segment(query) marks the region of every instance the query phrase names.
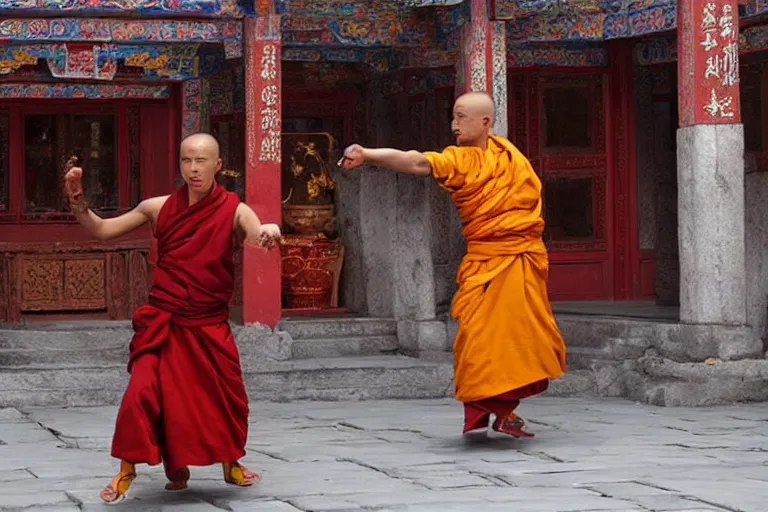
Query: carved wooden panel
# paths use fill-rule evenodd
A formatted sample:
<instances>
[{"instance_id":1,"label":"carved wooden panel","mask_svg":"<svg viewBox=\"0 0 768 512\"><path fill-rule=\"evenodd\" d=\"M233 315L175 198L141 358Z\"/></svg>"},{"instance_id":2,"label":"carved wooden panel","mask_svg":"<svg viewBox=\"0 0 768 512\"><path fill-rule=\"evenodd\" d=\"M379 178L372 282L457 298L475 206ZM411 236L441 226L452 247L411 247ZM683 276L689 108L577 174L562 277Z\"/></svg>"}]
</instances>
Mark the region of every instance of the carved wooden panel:
<instances>
[{"instance_id":1,"label":"carved wooden panel","mask_svg":"<svg viewBox=\"0 0 768 512\"><path fill-rule=\"evenodd\" d=\"M47 255L23 256L21 268L21 310L32 312L57 311L100 310L106 308L105 280L104 258L99 256Z\"/></svg>"},{"instance_id":2,"label":"carved wooden panel","mask_svg":"<svg viewBox=\"0 0 768 512\"><path fill-rule=\"evenodd\" d=\"M119 319L128 318L128 299L126 286L127 276L125 257L122 253L117 252L107 254L107 275L106 282L107 308L110 319Z\"/></svg>"},{"instance_id":3,"label":"carved wooden panel","mask_svg":"<svg viewBox=\"0 0 768 512\"><path fill-rule=\"evenodd\" d=\"M19 267L20 263L20 258L12 253L5 256L5 263L7 271L6 276L6 289L8 293L6 295L6 303L7 307L6 314L6 322L13 323L20 321L21 309L21 288Z\"/></svg>"},{"instance_id":4,"label":"carved wooden panel","mask_svg":"<svg viewBox=\"0 0 768 512\"><path fill-rule=\"evenodd\" d=\"M63 263L59 258L39 257L25 257L22 261L21 269L22 297L21 310L26 311L50 311L62 309L63 289L63 278L64 272Z\"/></svg>"},{"instance_id":5,"label":"carved wooden panel","mask_svg":"<svg viewBox=\"0 0 768 512\"><path fill-rule=\"evenodd\" d=\"M98 310L106 308L105 278L105 262L103 257L85 257L87 258L64 259L64 287L62 308L69 310Z\"/></svg>"}]
</instances>

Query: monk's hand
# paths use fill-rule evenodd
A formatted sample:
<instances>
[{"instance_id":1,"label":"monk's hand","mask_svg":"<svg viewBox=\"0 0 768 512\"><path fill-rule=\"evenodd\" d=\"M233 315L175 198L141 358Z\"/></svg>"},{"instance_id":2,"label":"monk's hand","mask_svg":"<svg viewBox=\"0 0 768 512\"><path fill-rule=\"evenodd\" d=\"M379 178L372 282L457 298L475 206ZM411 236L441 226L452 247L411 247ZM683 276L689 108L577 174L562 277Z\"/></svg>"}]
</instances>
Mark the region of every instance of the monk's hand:
<instances>
[{"instance_id":1,"label":"monk's hand","mask_svg":"<svg viewBox=\"0 0 768 512\"><path fill-rule=\"evenodd\" d=\"M363 164L365 160L364 157L364 148L359 145L355 144L346 148L342 157L338 162L338 166L344 168L353 168Z\"/></svg>"},{"instance_id":2,"label":"monk's hand","mask_svg":"<svg viewBox=\"0 0 768 512\"><path fill-rule=\"evenodd\" d=\"M82 185L83 169L77 165L78 161L77 157L71 157L67 163L64 170L65 191L67 195L68 201L71 208L77 209L85 205L84 193Z\"/></svg>"},{"instance_id":3,"label":"monk's hand","mask_svg":"<svg viewBox=\"0 0 768 512\"><path fill-rule=\"evenodd\" d=\"M261 224L261 232L259 238L259 245L268 249L272 249L281 241L282 235L279 226L275 224Z\"/></svg>"}]
</instances>

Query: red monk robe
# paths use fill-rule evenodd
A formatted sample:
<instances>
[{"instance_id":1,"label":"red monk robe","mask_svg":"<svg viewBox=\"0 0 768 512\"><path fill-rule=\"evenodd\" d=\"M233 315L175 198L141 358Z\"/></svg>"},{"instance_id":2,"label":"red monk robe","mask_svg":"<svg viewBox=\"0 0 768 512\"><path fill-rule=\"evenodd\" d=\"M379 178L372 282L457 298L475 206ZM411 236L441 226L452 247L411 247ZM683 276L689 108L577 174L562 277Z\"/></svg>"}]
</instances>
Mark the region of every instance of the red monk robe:
<instances>
[{"instance_id":1,"label":"red monk robe","mask_svg":"<svg viewBox=\"0 0 768 512\"><path fill-rule=\"evenodd\" d=\"M234 463L244 456L248 429L249 406L241 370L238 350L228 323L228 305L233 291L234 277L232 236L235 213L241 200L217 184L209 195L190 207L186 185L174 191L159 212L156 229L158 257L148 304L137 308L133 318L135 334L130 346L129 370L131 377L118 414L111 454L128 463L165 464L167 477L183 489L189 476L187 465L204 466L216 463Z\"/></svg>"}]
</instances>

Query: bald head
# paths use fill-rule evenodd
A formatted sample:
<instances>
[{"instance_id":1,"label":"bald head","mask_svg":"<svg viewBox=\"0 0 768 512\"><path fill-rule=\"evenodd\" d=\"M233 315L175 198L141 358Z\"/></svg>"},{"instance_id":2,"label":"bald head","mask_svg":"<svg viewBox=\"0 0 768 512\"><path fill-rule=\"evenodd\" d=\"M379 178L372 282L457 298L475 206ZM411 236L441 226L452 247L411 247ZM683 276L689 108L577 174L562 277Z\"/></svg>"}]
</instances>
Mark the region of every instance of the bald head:
<instances>
[{"instance_id":1,"label":"bald head","mask_svg":"<svg viewBox=\"0 0 768 512\"><path fill-rule=\"evenodd\" d=\"M201 132L190 135L184 138L181 143L181 149L183 153L185 148L196 148L208 152L212 151L215 158L219 158L220 154L220 147L218 141L210 134Z\"/></svg>"},{"instance_id":2,"label":"bald head","mask_svg":"<svg viewBox=\"0 0 768 512\"><path fill-rule=\"evenodd\" d=\"M469 92L458 97L455 103L455 106L462 106L470 113L481 117L486 116L490 117L492 123L495 115L495 106L492 98L489 94L481 92Z\"/></svg>"},{"instance_id":3,"label":"bald head","mask_svg":"<svg viewBox=\"0 0 768 512\"><path fill-rule=\"evenodd\" d=\"M489 94L477 92L470 92L460 96L454 104L452 130L459 146L473 146L486 148L488 139L494 121L495 109L493 100Z\"/></svg>"}]
</instances>

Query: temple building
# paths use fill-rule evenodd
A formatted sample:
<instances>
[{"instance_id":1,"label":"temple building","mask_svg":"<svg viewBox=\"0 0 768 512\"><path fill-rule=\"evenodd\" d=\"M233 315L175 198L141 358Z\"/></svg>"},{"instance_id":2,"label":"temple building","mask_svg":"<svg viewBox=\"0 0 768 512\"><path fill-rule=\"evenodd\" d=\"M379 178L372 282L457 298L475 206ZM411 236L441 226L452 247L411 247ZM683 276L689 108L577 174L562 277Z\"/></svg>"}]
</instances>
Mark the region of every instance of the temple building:
<instances>
[{"instance_id":1,"label":"temple building","mask_svg":"<svg viewBox=\"0 0 768 512\"><path fill-rule=\"evenodd\" d=\"M0 299L0 323L82 319L124 320L146 299L153 259L152 238L148 229L112 242L92 242L68 212L60 178L64 164L73 153L84 162L87 200L102 217L122 214L146 197L168 194L178 182L178 146L184 135L207 130L220 140L224 165L220 182L239 194L265 222L280 222L287 238L280 252L240 251L237 256L238 285L232 307L234 322L275 326L286 317L338 314L395 319L400 352L427 357L450 351L453 328L447 317L463 246L461 226L448 195L434 183L373 168L343 172L334 164L349 143L431 151L451 144L452 100L463 91L487 91L496 105L495 133L507 136L529 158L542 180L550 272L549 290L577 368L593 368L596 361L611 360L611 371L647 375L655 369L619 366L653 352L667 364L698 364L708 360L764 359L763 337L768 317L768 129L768 3L755 0L0 0ZM644 400L687 404L684 389L657 400L648 386ZM637 396L623 387L599 393ZM601 327L609 316L630 319ZM618 357L620 345L633 355Z\"/></svg>"}]
</instances>

